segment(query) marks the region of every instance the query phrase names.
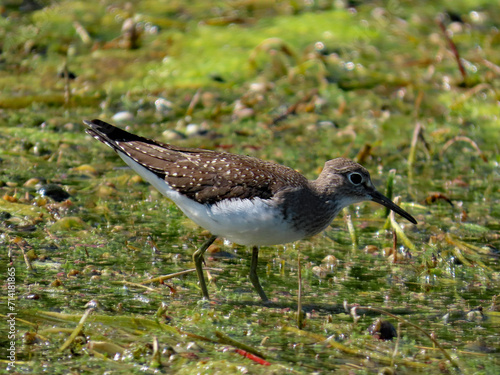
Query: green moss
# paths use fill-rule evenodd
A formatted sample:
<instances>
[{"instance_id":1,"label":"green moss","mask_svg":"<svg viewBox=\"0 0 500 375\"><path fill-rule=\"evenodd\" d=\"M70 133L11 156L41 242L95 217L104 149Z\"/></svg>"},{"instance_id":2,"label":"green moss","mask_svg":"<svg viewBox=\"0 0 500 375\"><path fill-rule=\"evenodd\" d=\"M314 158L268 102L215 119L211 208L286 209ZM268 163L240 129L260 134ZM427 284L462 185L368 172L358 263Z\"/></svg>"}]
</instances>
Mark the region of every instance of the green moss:
<instances>
[{"instance_id":1,"label":"green moss","mask_svg":"<svg viewBox=\"0 0 500 375\"><path fill-rule=\"evenodd\" d=\"M460 360L463 373L493 374L498 367L498 258L500 219L498 128L498 9L489 1L396 2L351 4L354 9L342 9L340 2L254 1L116 1L41 1L42 10L19 10L20 2L8 1L0 25L0 240L2 266L16 269L17 352L19 372L43 372L48 362L54 374L78 368L80 372L146 373L160 371L171 373L338 373L397 372L437 374L456 371L438 350L421 351L434 345L428 338L404 324L395 356L394 343L375 340L366 331L378 316L355 305L382 307L426 330ZM362 159L380 190L394 168L394 196L402 195L402 206L418 218L419 226L404 226L407 241L397 240L398 258L387 257L395 242L377 205L365 204L350 208L359 247L354 246L341 214L323 234L295 244L260 249L259 277L275 304L261 305L247 278L252 249L216 242L222 253L210 253L204 258L213 278L209 284L212 301L200 301L199 285L193 271L155 283L147 279L193 269L192 252L204 242L206 234L149 185L136 178L116 154L84 133L82 119L101 118L108 121L119 111L128 111L134 120L119 125L141 135L176 144L241 153L285 164L315 179L327 159L340 156ZM123 49L121 30L124 19L133 18L142 32L138 49ZM65 203L41 199L36 186L46 183L61 184L72 195ZM441 12L468 74L465 85L449 45L435 22ZM272 366L261 365L235 351L235 344L219 341L225 335L262 353ZM300 331L295 328L299 251L301 261L305 328ZM57 353L89 305L96 308L68 352ZM86 348L86 339L123 348L121 356ZM407 162L416 123L422 126L411 167ZM65 65L76 77L68 81L59 75ZM27 269L23 253L29 253L36 273ZM194 124L202 130L199 135L189 135L187 124ZM154 104L158 98L171 102L159 112ZM160 351L153 354L154 338L158 339ZM334 255L338 262L323 262L326 256ZM371 145L370 153L359 152Z\"/></svg>"}]
</instances>

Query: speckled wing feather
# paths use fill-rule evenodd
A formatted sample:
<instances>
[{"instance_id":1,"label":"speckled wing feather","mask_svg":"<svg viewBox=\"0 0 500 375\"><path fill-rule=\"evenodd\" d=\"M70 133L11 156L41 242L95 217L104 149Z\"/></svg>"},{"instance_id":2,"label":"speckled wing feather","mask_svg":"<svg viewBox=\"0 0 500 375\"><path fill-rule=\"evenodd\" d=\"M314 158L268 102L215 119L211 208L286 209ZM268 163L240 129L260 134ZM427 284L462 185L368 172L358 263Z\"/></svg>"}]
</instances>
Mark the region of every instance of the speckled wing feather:
<instances>
[{"instance_id":1,"label":"speckled wing feather","mask_svg":"<svg viewBox=\"0 0 500 375\"><path fill-rule=\"evenodd\" d=\"M299 173L285 166L251 157L227 153L221 153L209 150L179 147L155 141L132 134L100 120L83 121L88 126L87 133L109 146L119 153L123 153L164 180L175 190L202 204L213 204L225 199L238 198L242 199L258 197L264 199L269 199L276 193L286 187L300 187L308 183L307 179Z\"/></svg>"}]
</instances>

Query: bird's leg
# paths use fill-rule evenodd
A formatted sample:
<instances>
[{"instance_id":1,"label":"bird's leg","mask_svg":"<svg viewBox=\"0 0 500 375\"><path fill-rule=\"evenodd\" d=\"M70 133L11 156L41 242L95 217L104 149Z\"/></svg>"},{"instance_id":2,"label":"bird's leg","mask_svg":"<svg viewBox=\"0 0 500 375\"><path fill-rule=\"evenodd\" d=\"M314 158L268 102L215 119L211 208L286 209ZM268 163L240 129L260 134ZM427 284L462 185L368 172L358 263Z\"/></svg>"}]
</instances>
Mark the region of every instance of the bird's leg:
<instances>
[{"instance_id":1,"label":"bird's leg","mask_svg":"<svg viewBox=\"0 0 500 375\"><path fill-rule=\"evenodd\" d=\"M250 280L263 302L268 302L269 300L266 295L260 283L257 273L258 256L259 248L255 245L252 250L252 255L250 268L250 272L249 274Z\"/></svg>"},{"instance_id":2,"label":"bird's leg","mask_svg":"<svg viewBox=\"0 0 500 375\"><path fill-rule=\"evenodd\" d=\"M203 255L210 245L216 240L217 236L212 235L198 250L194 252L193 257L193 261L194 261L197 274L202 292L204 298L208 300L209 296L207 287L203 273L203 263L204 259Z\"/></svg>"}]
</instances>

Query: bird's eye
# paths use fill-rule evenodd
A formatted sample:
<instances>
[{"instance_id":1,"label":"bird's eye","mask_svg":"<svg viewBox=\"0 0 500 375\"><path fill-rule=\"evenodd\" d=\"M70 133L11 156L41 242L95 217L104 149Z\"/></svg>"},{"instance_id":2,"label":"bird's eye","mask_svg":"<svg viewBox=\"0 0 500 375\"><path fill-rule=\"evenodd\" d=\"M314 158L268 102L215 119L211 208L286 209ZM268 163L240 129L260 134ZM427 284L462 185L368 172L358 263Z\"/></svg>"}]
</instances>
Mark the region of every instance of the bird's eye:
<instances>
[{"instance_id":1,"label":"bird's eye","mask_svg":"<svg viewBox=\"0 0 500 375\"><path fill-rule=\"evenodd\" d=\"M363 181L364 180L362 175L360 173L354 172L352 174L351 172L348 176L349 181L354 185L360 185Z\"/></svg>"}]
</instances>

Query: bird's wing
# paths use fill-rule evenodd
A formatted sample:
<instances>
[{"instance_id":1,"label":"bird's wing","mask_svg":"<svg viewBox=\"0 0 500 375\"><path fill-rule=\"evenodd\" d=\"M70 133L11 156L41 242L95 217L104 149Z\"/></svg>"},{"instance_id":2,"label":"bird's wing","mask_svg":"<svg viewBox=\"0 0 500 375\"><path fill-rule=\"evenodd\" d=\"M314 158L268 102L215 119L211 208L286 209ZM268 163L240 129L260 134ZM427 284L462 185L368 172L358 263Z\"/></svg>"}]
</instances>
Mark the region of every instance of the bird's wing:
<instances>
[{"instance_id":1,"label":"bird's wing","mask_svg":"<svg viewBox=\"0 0 500 375\"><path fill-rule=\"evenodd\" d=\"M241 199L257 197L263 199L268 199L286 186L301 186L308 183L307 179L293 169L274 163L247 156L194 148L187 148L170 145L135 135L99 120L84 121L88 127L87 132L95 138L113 148L116 152L126 156L166 181L173 189L203 204L213 204L225 199Z\"/></svg>"}]
</instances>

